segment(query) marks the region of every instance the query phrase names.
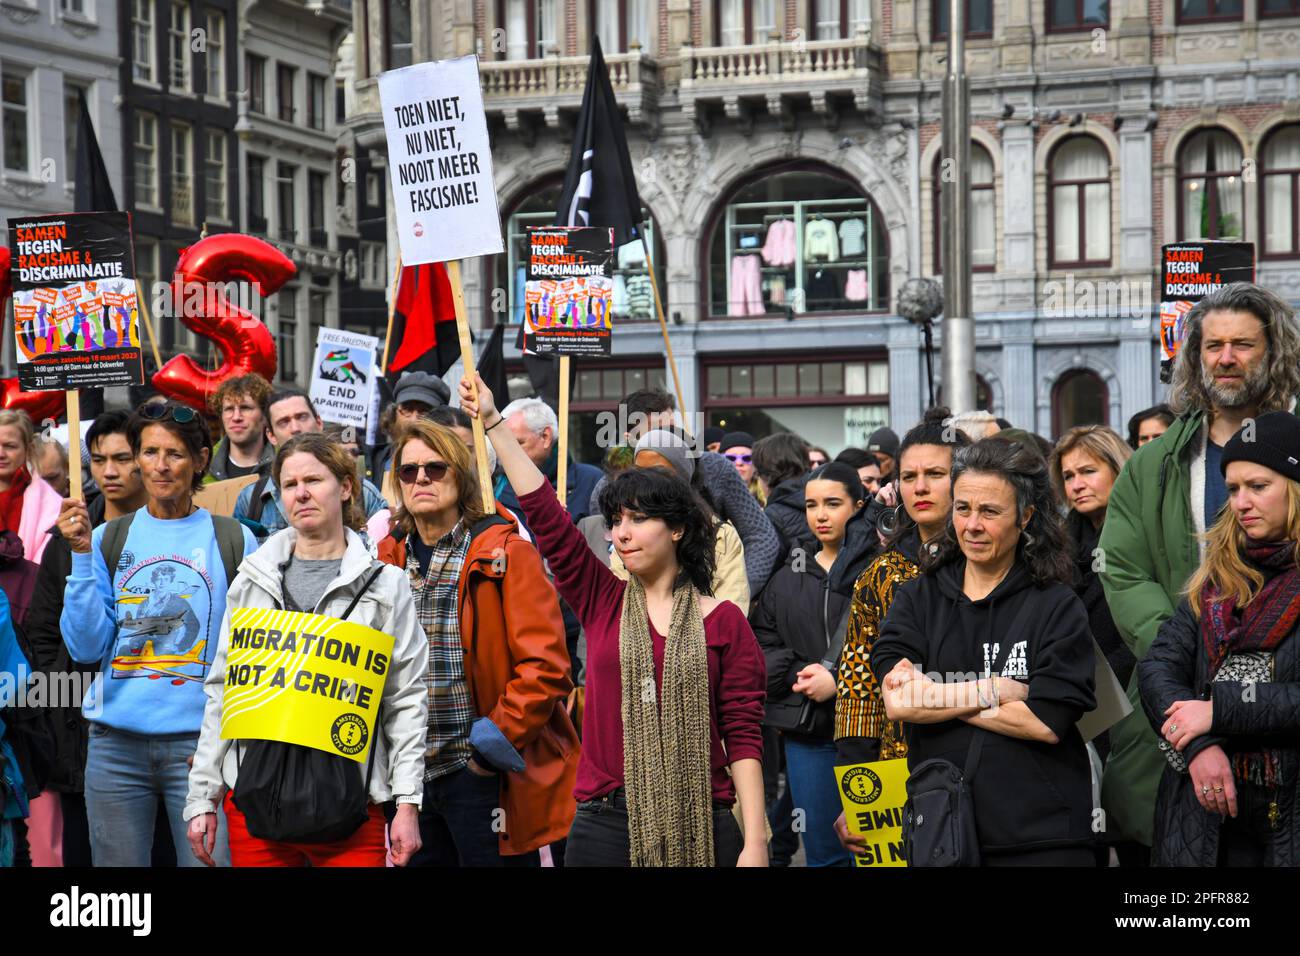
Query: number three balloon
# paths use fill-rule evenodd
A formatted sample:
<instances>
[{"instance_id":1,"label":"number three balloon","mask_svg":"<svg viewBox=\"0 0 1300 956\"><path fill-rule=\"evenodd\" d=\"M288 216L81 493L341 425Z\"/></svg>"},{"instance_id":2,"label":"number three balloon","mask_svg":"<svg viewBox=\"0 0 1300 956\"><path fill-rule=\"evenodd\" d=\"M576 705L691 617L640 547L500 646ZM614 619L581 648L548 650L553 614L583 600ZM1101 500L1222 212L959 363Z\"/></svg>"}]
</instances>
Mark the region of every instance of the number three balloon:
<instances>
[{"instance_id":1,"label":"number three balloon","mask_svg":"<svg viewBox=\"0 0 1300 956\"><path fill-rule=\"evenodd\" d=\"M226 378L254 372L271 381L277 373L276 345L266 325L250 312L226 298L219 285L232 281L257 284L263 297L273 294L295 275L296 267L283 253L258 238L237 234L220 234L204 238L183 251L174 272L175 310L186 327L216 343L224 362L214 372L205 371L188 356L177 356L165 364L152 378L153 385L163 394L206 412L208 398ZM203 288L201 315L191 315L185 306L194 282Z\"/></svg>"},{"instance_id":2,"label":"number three balloon","mask_svg":"<svg viewBox=\"0 0 1300 956\"><path fill-rule=\"evenodd\" d=\"M20 391L18 377L0 379L0 408L25 411L38 427L47 419L57 419L63 415L66 409L66 396L64 391ZM3 314L4 303L10 299L12 290L10 249L0 246L0 314ZM4 334L14 334L12 330L6 329ZM15 334L15 343L19 341Z\"/></svg>"}]
</instances>

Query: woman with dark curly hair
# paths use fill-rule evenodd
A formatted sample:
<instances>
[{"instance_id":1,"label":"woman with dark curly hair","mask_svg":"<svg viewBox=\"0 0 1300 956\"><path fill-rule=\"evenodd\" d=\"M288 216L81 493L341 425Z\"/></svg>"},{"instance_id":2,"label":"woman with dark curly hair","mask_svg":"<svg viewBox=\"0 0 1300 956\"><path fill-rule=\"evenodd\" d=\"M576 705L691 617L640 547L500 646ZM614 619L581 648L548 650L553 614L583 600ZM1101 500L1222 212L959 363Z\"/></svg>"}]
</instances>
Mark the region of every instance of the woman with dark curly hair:
<instances>
[{"instance_id":1,"label":"woman with dark curly hair","mask_svg":"<svg viewBox=\"0 0 1300 956\"><path fill-rule=\"evenodd\" d=\"M761 723L766 689L763 656L745 616L733 603L709 596L714 569L714 519L700 498L679 474L658 468L634 468L607 483L599 501L617 552L630 575L623 582L591 551L538 468L502 423L491 393L478 377L476 397L466 377L461 384L461 408L481 419L563 597L573 608L586 631L588 648L583 744L574 793L579 803L565 852L567 866L765 866L768 860L761 758ZM738 799L744 821L743 837L730 808Z\"/></svg>"},{"instance_id":2,"label":"woman with dark curly hair","mask_svg":"<svg viewBox=\"0 0 1300 956\"><path fill-rule=\"evenodd\" d=\"M1075 723L1095 706L1093 645L1086 611L1070 586L1073 567L1045 465L1037 451L995 436L953 453L952 515L932 547L919 554L920 577L897 591L871 656L872 672L882 675L886 715L905 724L910 769L932 758L944 758L963 770L972 799L982 865L1093 865L1090 762Z\"/></svg>"}]
</instances>

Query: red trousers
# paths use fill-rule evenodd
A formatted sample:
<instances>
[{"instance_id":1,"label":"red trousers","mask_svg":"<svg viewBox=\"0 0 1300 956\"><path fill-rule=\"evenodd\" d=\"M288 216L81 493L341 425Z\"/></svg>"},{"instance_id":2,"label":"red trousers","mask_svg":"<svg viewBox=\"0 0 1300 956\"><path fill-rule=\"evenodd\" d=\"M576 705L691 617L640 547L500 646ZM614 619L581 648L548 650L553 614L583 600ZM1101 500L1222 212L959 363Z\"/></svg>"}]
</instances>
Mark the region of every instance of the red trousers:
<instances>
[{"instance_id":1,"label":"red trousers","mask_svg":"<svg viewBox=\"0 0 1300 956\"><path fill-rule=\"evenodd\" d=\"M229 839L232 867L297 867L309 865L316 867L384 867L386 859L386 822L381 808L374 804L369 805L369 820L346 840L324 844L302 844L264 840L253 836L248 832L244 817L227 792L224 805L229 828Z\"/></svg>"}]
</instances>

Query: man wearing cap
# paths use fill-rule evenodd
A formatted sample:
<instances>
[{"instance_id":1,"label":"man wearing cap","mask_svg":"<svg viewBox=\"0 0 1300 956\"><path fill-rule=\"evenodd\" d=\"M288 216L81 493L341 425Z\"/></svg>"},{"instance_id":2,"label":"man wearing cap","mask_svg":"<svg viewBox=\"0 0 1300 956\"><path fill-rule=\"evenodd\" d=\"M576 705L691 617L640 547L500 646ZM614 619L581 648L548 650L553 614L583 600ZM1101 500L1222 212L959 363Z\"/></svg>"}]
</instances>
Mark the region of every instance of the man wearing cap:
<instances>
[{"instance_id":1,"label":"man wearing cap","mask_svg":"<svg viewBox=\"0 0 1300 956\"><path fill-rule=\"evenodd\" d=\"M324 432L323 423L308 394L298 388L284 388L271 394L267 400L265 412L267 438L275 449L296 435L309 432ZM249 525L260 542L270 535L290 526L281 503L280 491L272 475L268 473L241 491L236 501L233 517ZM378 490L371 482L362 479L364 509L368 519L389 507Z\"/></svg>"},{"instance_id":2,"label":"man wearing cap","mask_svg":"<svg viewBox=\"0 0 1300 956\"><path fill-rule=\"evenodd\" d=\"M391 430L395 431L402 425L426 415L436 407L447 405L450 399L450 388L440 377L421 371L407 371L400 376L393 392L394 420ZM393 435L388 435L389 443L377 446L372 455L371 474L376 483L383 486L391 461ZM397 492L394 488L391 500L397 501Z\"/></svg>"},{"instance_id":3,"label":"man wearing cap","mask_svg":"<svg viewBox=\"0 0 1300 956\"><path fill-rule=\"evenodd\" d=\"M896 463L900 442L898 435L888 427L881 427L873 432L869 438L866 450L877 458L880 472L879 483L882 486L896 478Z\"/></svg>"},{"instance_id":4,"label":"man wearing cap","mask_svg":"<svg viewBox=\"0 0 1300 956\"><path fill-rule=\"evenodd\" d=\"M1202 559L1203 535L1228 498L1221 466L1224 446L1239 429L1265 413L1291 409L1300 388L1300 331L1291 308L1277 295L1250 282L1229 284L1196 303L1187 315L1185 334L1175 362L1168 403L1179 416L1163 435L1139 448L1124 466L1111 491L1098 550L1098 570L1116 628L1139 662L1145 657L1162 624L1172 615L1185 584ZM1122 865L1148 865L1153 838L1156 791L1167 761L1139 702L1136 670L1127 690L1135 711L1111 729L1111 751L1103 774L1102 797L1108 841L1115 845Z\"/></svg>"},{"instance_id":5,"label":"man wearing cap","mask_svg":"<svg viewBox=\"0 0 1300 956\"><path fill-rule=\"evenodd\" d=\"M710 452L719 453L721 449L721 442L725 434L725 430L717 426L709 426L704 429L702 436L702 442L706 451Z\"/></svg>"}]
</instances>

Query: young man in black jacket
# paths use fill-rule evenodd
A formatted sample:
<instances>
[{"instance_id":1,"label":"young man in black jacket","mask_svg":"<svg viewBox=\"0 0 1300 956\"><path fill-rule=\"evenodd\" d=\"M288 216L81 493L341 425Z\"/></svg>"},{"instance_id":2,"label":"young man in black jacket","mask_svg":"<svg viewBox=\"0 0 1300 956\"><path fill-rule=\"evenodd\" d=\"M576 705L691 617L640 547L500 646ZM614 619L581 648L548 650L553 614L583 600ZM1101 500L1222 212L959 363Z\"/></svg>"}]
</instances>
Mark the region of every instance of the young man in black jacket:
<instances>
[{"instance_id":1,"label":"young man in black jacket","mask_svg":"<svg viewBox=\"0 0 1300 956\"><path fill-rule=\"evenodd\" d=\"M53 701L51 710L55 747L55 763L47 789L60 793L63 816L63 862L65 866L92 866L89 835L84 798L84 771L86 762L88 725L78 700ZM32 668L48 675L97 674L99 665L79 665L70 658L59 624L63 609L66 580L72 569L71 549L56 528L42 557L31 608L26 619L27 636L32 652ZM87 506L93 527L143 507L146 496L140 472L131 453L126 433L129 414L124 411L106 411L96 418L85 436L91 456L90 470L102 493ZM50 681L51 689L78 685L60 677Z\"/></svg>"}]
</instances>

